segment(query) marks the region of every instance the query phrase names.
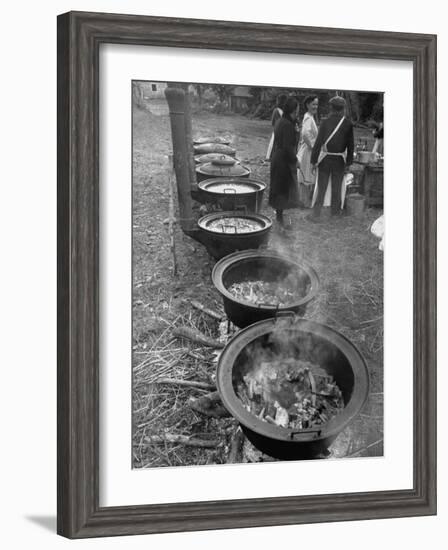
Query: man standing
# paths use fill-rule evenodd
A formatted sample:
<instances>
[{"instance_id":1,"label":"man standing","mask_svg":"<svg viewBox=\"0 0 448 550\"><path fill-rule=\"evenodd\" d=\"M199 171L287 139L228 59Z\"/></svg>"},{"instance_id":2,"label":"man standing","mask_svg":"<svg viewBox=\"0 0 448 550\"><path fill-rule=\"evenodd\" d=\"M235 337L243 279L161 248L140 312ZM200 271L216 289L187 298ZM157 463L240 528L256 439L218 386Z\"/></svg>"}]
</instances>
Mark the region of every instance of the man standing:
<instances>
[{"instance_id":1,"label":"man standing","mask_svg":"<svg viewBox=\"0 0 448 550\"><path fill-rule=\"evenodd\" d=\"M318 168L317 193L312 215L309 217L310 221L319 221L322 206L330 177L331 179L331 211L333 216L341 212L341 189L344 173L349 170L353 161L354 143L353 125L344 115L346 103L343 97L336 96L330 99L330 115L321 124L311 155L311 162L314 171Z\"/></svg>"}]
</instances>

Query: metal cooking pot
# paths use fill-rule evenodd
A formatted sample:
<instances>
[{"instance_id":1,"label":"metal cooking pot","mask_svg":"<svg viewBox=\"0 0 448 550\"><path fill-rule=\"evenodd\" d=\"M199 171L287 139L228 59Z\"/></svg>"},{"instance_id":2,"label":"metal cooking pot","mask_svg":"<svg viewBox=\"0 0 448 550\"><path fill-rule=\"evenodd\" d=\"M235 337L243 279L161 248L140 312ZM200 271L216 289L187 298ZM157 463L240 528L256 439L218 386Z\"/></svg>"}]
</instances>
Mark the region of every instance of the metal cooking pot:
<instances>
[{"instance_id":1,"label":"metal cooking pot","mask_svg":"<svg viewBox=\"0 0 448 550\"><path fill-rule=\"evenodd\" d=\"M292 316L288 318L272 319L258 322L239 332L228 342L220 356L217 368L216 383L223 404L233 417L239 422L246 436L261 451L273 457L285 460L307 459L321 457L341 431L349 425L362 409L368 396L369 386L369 378L366 364L359 350L344 336L331 327ZM236 392L238 384L260 357L260 351L268 350L275 355L285 353L275 338L275 331L281 331L281 342L287 344L288 353L299 359L316 363L331 375L341 391L345 407L341 412L325 423L309 429L295 430L271 424L255 416L244 407Z\"/></svg>"},{"instance_id":2,"label":"metal cooking pot","mask_svg":"<svg viewBox=\"0 0 448 550\"><path fill-rule=\"evenodd\" d=\"M267 243L272 225L271 220L266 216L259 214L242 214L239 212L219 212L206 215L198 220L198 225L204 236L202 240L210 254L216 259L220 259L227 255L239 250L252 249L257 248ZM243 233L239 232L234 220L249 220L259 227L252 231ZM216 223L222 221L221 230L213 228Z\"/></svg>"},{"instance_id":3,"label":"metal cooking pot","mask_svg":"<svg viewBox=\"0 0 448 550\"><path fill-rule=\"evenodd\" d=\"M302 316L305 312L308 304L317 294L319 289L319 280L317 274L313 268L302 261L298 262L293 258L279 253L273 250L246 250L241 252L237 252L221 259L214 267L212 273L212 281L223 298L224 309L229 319L238 327L245 327L258 321L274 317L278 312L291 311ZM234 283L251 280L280 281L289 275L296 279L297 288L307 289L306 294L282 307L263 303L256 304L238 299L227 289Z\"/></svg>"},{"instance_id":4,"label":"metal cooking pot","mask_svg":"<svg viewBox=\"0 0 448 550\"><path fill-rule=\"evenodd\" d=\"M199 192L197 200L204 203L210 203L226 211L234 210L241 206L245 206L249 212L258 212L261 206L264 191L267 185L259 180L249 178L227 177L225 178L214 178L201 181L198 185Z\"/></svg>"}]
</instances>

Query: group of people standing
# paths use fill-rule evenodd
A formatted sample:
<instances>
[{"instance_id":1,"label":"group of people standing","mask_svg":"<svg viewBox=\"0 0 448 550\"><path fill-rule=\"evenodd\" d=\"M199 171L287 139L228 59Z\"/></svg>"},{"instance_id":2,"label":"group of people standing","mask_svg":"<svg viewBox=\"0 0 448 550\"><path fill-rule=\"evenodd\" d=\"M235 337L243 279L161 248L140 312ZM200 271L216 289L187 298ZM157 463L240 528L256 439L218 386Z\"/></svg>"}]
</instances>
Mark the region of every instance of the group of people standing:
<instances>
[{"instance_id":1,"label":"group of people standing","mask_svg":"<svg viewBox=\"0 0 448 550\"><path fill-rule=\"evenodd\" d=\"M299 106L296 97L280 94L277 98L277 105L272 115L273 133L266 156L271 162L269 204L276 210L276 218L280 225L284 225L283 211L290 208L312 208L312 214L307 218L314 223L320 221L321 208L325 204L330 204L332 215L341 213L341 195L344 173L348 171L353 161L354 145L353 124L345 115L346 101L339 95L329 100L330 115L317 127L317 114L319 103L317 95L311 95L305 98L304 104L305 112L299 132L298 126Z\"/></svg>"}]
</instances>

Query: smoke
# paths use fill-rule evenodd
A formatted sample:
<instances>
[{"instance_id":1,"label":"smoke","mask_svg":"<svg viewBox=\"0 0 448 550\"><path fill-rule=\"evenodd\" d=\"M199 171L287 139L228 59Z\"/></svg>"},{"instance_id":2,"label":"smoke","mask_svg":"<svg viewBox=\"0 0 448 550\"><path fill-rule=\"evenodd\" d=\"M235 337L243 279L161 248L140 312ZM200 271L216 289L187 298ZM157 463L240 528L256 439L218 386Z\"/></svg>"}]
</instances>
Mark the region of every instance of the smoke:
<instances>
[{"instance_id":1,"label":"smoke","mask_svg":"<svg viewBox=\"0 0 448 550\"><path fill-rule=\"evenodd\" d=\"M335 370L334 366L341 358L335 345L318 334L315 325L294 317L274 320L272 330L265 336L254 340L246 347L245 352L234 369L237 373L233 381L235 390L246 408L258 417L283 427L308 428L310 423L323 422L338 412L344 405L342 394L333 377ZM316 400L320 402L316 409ZM319 416L326 409L326 414ZM336 402L330 401L334 397Z\"/></svg>"},{"instance_id":2,"label":"smoke","mask_svg":"<svg viewBox=\"0 0 448 550\"><path fill-rule=\"evenodd\" d=\"M338 353L337 347L331 342L318 334L315 324L296 316L292 315L278 318L272 322L272 329L266 336L253 340L245 349L241 364L245 372L253 369L264 362L297 360L312 363L324 369L329 366L337 359Z\"/></svg>"}]
</instances>

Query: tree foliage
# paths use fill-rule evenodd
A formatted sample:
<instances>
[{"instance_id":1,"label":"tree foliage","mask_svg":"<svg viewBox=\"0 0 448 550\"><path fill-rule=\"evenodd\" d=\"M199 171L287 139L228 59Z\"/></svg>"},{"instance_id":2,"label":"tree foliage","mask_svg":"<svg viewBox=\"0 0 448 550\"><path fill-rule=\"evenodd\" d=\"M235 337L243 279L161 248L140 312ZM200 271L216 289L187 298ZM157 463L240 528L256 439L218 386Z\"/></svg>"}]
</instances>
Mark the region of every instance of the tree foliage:
<instances>
[{"instance_id":1,"label":"tree foliage","mask_svg":"<svg viewBox=\"0 0 448 550\"><path fill-rule=\"evenodd\" d=\"M283 94L296 97L299 103L301 116L305 112L304 99L310 95L316 95L319 100L318 118L322 118L328 115L329 109L329 99L336 94L342 95L347 100L347 114L356 122L364 123L373 120L377 122L383 120L383 94L374 92L364 92L331 90L262 87L254 86L249 88L250 97L247 101L247 107L243 114L256 118L269 119L276 104L276 99L279 94ZM202 106L204 94L208 91L213 93L216 99L213 103L212 109L216 109L216 104L221 109L229 110L231 104L230 99L235 87L221 84L193 84L198 99L199 105Z\"/></svg>"}]
</instances>

